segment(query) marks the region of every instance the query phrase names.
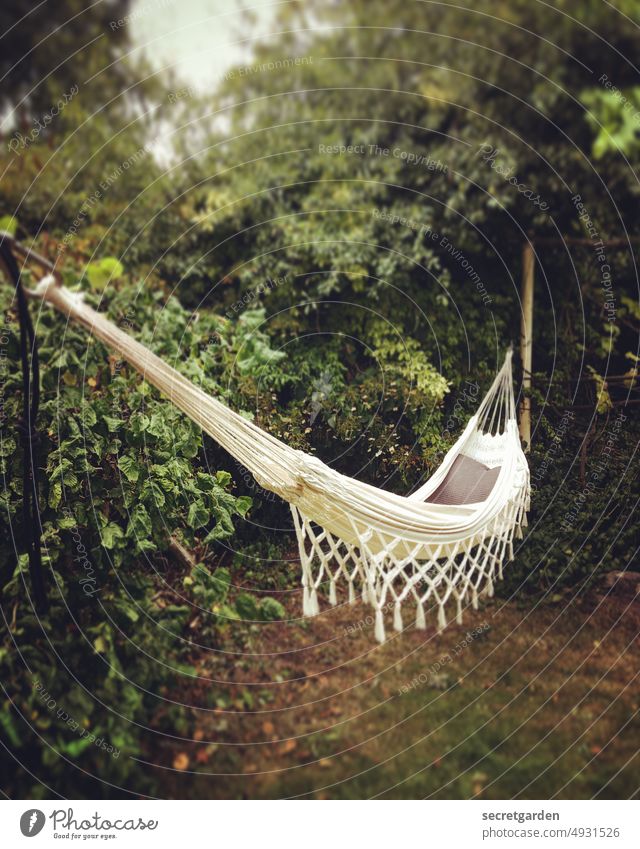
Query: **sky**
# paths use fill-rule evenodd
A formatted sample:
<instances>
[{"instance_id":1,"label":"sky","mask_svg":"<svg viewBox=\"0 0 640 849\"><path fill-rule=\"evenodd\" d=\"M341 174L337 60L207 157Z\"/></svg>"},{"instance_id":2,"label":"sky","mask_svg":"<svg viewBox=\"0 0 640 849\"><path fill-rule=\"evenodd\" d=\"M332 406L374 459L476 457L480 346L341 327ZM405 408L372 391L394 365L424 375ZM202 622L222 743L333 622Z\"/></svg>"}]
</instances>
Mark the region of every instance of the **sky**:
<instances>
[{"instance_id":1,"label":"sky","mask_svg":"<svg viewBox=\"0 0 640 849\"><path fill-rule=\"evenodd\" d=\"M135 0L130 9L129 29L135 47L139 47L157 69L171 66L186 85L203 92L215 85L233 65L247 63L251 56L251 42L246 38L262 38L269 34L278 6L282 4L275 0L182 0ZM249 10L253 20L248 22L242 11Z\"/></svg>"}]
</instances>

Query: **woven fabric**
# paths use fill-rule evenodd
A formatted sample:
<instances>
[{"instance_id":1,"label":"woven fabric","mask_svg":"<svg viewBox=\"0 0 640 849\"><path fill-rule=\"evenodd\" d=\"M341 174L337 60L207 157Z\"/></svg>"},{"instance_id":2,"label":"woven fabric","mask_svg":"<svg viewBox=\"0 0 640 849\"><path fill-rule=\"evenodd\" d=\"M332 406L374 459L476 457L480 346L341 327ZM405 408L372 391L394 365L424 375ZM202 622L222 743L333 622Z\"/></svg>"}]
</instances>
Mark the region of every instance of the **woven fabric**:
<instances>
[{"instance_id":1,"label":"woven fabric","mask_svg":"<svg viewBox=\"0 0 640 849\"><path fill-rule=\"evenodd\" d=\"M500 467L490 468L468 456L460 454L455 459L445 479L426 501L430 503L449 505L462 505L480 502L487 499L494 487L500 471Z\"/></svg>"}]
</instances>

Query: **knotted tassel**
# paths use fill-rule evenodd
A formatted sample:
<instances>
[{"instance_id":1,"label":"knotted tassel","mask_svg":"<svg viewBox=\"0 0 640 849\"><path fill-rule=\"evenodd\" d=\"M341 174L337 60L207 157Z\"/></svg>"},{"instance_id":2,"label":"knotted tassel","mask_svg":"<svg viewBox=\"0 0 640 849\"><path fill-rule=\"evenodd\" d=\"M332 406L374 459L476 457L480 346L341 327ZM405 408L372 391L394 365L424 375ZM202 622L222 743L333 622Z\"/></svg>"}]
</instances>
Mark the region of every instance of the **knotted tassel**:
<instances>
[{"instance_id":1,"label":"knotted tassel","mask_svg":"<svg viewBox=\"0 0 640 849\"><path fill-rule=\"evenodd\" d=\"M355 590L352 581L349 581L348 586L348 600L350 604L356 603L355 602Z\"/></svg>"},{"instance_id":2,"label":"knotted tassel","mask_svg":"<svg viewBox=\"0 0 640 849\"><path fill-rule=\"evenodd\" d=\"M403 623L401 609L401 605L400 601L396 601L394 608L394 629L399 632L403 632Z\"/></svg>"},{"instance_id":3,"label":"knotted tassel","mask_svg":"<svg viewBox=\"0 0 640 849\"><path fill-rule=\"evenodd\" d=\"M315 616L319 614L319 605L317 596L317 592L314 586L310 593L309 606L310 613L308 614L311 616Z\"/></svg>"},{"instance_id":4,"label":"knotted tassel","mask_svg":"<svg viewBox=\"0 0 640 849\"><path fill-rule=\"evenodd\" d=\"M462 625L463 621L462 610L462 602L459 596L457 600L457 604L456 621L457 625Z\"/></svg>"},{"instance_id":5,"label":"knotted tassel","mask_svg":"<svg viewBox=\"0 0 640 849\"><path fill-rule=\"evenodd\" d=\"M373 582L368 584L368 596L369 602L372 606L376 606L377 602L377 599L375 591Z\"/></svg>"},{"instance_id":6,"label":"knotted tassel","mask_svg":"<svg viewBox=\"0 0 640 849\"><path fill-rule=\"evenodd\" d=\"M478 593L477 588L475 585L472 590L472 606L474 610L478 610L479 605L478 598Z\"/></svg>"},{"instance_id":7,"label":"knotted tassel","mask_svg":"<svg viewBox=\"0 0 640 849\"><path fill-rule=\"evenodd\" d=\"M438 626L437 628L439 634L446 628L447 623L444 606L440 604L438 614Z\"/></svg>"},{"instance_id":8,"label":"knotted tassel","mask_svg":"<svg viewBox=\"0 0 640 849\"><path fill-rule=\"evenodd\" d=\"M383 614L381 609L377 609L376 613L375 622L375 637L377 641L381 644L385 642L385 632Z\"/></svg>"},{"instance_id":9,"label":"knotted tassel","mask_svg":"<svg viewBox=\"0 0 640 849\"><path fill-rule=\"evenodd\" d=\"M528 527L528 519L525 511L523 515L521 523L522 527ZM529 509L527 505L527 510Z\"/></svg>"},{"instance_id":10,"label":"knotted tassel","mask_svg":"<svg viewBox=\"0 0 640 849\"><path fill-rule=\"evenodd\" d=\"M493 597L494 593L494 585L492 577L490 575L487 580L486 587L487 594L489 598Z\"/></svg>"},{"instance_id":11,"label":"knotted tassel","mask_svg":"<svg viewBox=\"0 0 640 849\"><path fill-rule=\"evenodd\" d=\"M337 599L335 581L331 578L329 589L329 601L332 606L337 606Z\"/></svg>"},{"instance_id":12,"label":"knotted tassel","mask_svg":"<svg viewBox=\"0 0 640 849\"><path fill-rule=\"evenodd\" d=\"M516 539L522 540L523 538L523 533L522 528L520 523L516 527L515 536L516 534Z\"/></svg>"},{"instance_id":13,"label":"knotted tassel","mask_svg":"<svg viewBox=\"0 0 640 849\"><path fill-rule=\"evenodd\" d=\"M416 629L426 630L426 621L424 609L422 603L418 600L416 610L416 618L415 625Z\"/></svg>"},{"instance_id":14,"label":"knotted tassel","mask_svg":"<svg viewBox=\"0 0 640 849\"><path fill-rule=\"evenodd\" d=\"M370 599L368 585L367 583L363 583L361 595L363 603L369 603Z\"/></svg>"},{"instance_id":15,"label":"knotted tassel","mask_svg":"<svg viewBox=\"0 0 640 849\"><path fill-rule=\"evenodd\" d=\"M509 561L513 561L514 560L514 556L513 543L511 540L509 543ZM502 563L500 563L500 578L502 578Z\"/></svg>"},{"instance_id":16,"label":"knotted tassel","mask_svg":"<svg viewBox=\"0 0 640 849\"><path fill-rule=\"evenodd\" d=\"M303 615L306 617L311 615L310 604L310 594L308 586L305 584L303 587Z\"/></svg>"}]
</instances>

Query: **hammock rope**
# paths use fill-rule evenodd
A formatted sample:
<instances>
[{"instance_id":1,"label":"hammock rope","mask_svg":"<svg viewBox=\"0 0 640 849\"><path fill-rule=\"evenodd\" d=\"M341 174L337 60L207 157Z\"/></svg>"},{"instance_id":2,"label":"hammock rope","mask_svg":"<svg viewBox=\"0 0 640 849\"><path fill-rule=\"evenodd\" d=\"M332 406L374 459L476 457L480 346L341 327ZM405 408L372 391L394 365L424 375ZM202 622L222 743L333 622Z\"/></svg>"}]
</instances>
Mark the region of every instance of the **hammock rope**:
<instances>
[{"instance_id":1,"label":"hammock rope","mask_svg":"<svg viewBox=\"0 0 640 849\"><path fill-rule=\"evenodd\" d=\"M433 476L410 496L396 495L338 473L317 458L289 447L199 388L164 361L62 285L48 274L29 295L42 299L79 324L132 365L149 382L249 470L260 485L290 503L302 563L303 615L314 616L320 611L319 596L325 589L331 606L338 603L338 586L345 586L348 601L354 601L357 593L375 609L375 637L382 643L386 637L384 615L392 606L394 630L403 629L402 607L405 602L416 603L415 627L426 628L425 609L435 607L439 630L447 624L446 608L453 602L458 623L468 602L477 608L480 592L492 596L496 580L501 578L504 558L513 559L513 537L521 538L530 496L529 470L518 436L510 350L478 409Z\"/></svg>"}]
</instances>

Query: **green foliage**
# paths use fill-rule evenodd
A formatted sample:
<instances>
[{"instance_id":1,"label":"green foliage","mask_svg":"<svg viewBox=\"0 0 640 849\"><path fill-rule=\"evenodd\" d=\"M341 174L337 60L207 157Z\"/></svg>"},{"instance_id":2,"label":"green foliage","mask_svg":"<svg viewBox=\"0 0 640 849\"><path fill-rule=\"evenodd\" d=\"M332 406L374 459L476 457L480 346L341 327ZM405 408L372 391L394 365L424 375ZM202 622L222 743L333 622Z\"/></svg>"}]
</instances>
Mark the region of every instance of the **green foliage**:
<instances>
[{"instance_id":1,"label":"green foliage","mask_svg":"<svg viewBox=\"0 0 640 849\"><path fill-rule=\"evenodd\" d=\"M87 289L86 299L197 384L291 445L316 454L344 473L403 493L433 471L474 408L463 401L469 380L482 392L494 375L497 358L519 334L520 304L516 294L524 235L591 237L573 199L578 192L600 238L637 234L637 78L620 56L639 50L640 31L605 3L565 0L555 5L492 0L427 9L428 4L373 0L316 5L310 28L306 4L282 4L273 39L255 44L255 63L297 54L310 60L278 74L229 74L206 100L184 100L179 117L167 111L164 82L113 56L126 42L126 27L111 34L108 21L126 14L129 3L97 4L88 10L66 0L49 17L30 15L32 29L17 27L1 61L15 83L2 92L26 143L2 144L2 228L17 229L56 263L69 287ZM171 706L174 671L190 674L194 642L203 637L213 646L231 621L282 621L287 613L275 598L252 596L247 585L276 594L298 584L298 567L283 535L264 530L290 521L286 508L259 488L239 465L86 332L45 309L36 318L42 365L40 494L51 611L39 621L30 609L21 498L23 457L16 427L20 398L16 315L9 288L0 290L8 340L2 360L0 584L5 622L0 658L4 694L0 734L28 770L9 782L12 796L34 796L44 779L67 797L153 791L144 772L130 759L158 742L134 723L177 731L188 725L185 711ZM528 537L506 573L508 590L543 590L591 578L598 569L626 568L636 545L627 507L638 497L625 466L640 434L630 413L616 432L614 457L605 453L625 392L636 386L639 319L635 258L630 250L610 255L615 318L590 244L573 250L539 249L534 326L534 443L530 459L535 489ZM164 173L152 154L154 138L171 126L179 166ZM32 124L81 78L89 80L44 129L29 133ZM195 555L196 566L176 566L169 549L173 534ZM122 753L108 755L82 732L84 728ZM616 6L634 18L639 4L626 0ZM64 19L60 41L43 36ZM76 57L78 26L89 46ZM240 552L229 558L221 544L233 540ZM224 110L229 126L206 120ZM598 81L603 74L617 85L615 92ZM54 711L44 705L43 690L58 705ZM585 90L584 66L595 71ZM254 525L241 521L251 506Z\"/></svg>"},{"instance_id":2,"label":"green foliage","mask_svg":"<svg viewBox=\"0 0 640 849\"><path fill-rule=\"evenodd\" d=\"M0 560L4 565L2 603L14 611L15 623L11 636L20 653L11 650L8 634L0 651L0 670L10 702L3 704L4 730L17 754L39 774L45 766L50 777L65 774L79 796L87 792L80 773L73 779L58 751L80 767L118 785L132 781L142 793L148 785L143 776L129 775L141 742L133 721L145 721L169 680L166 669L146 657L162 657L171 665L182 664L189 650L185 638L193 610L176 596L169 604L156 596L164 580L161 556L167 552L170 535L180 532L185 543L194 550L233 536L235 521L246 514L252 500L231 493L232 476L223 470L213 473L204 465L198 428L154 392L123 362L115 359L77 327L65 329L62 317L47 310L37 324L43 382L39 431L44 435L40 450L44 568L51 601L50 613L38 620L29 607L26 557L14 558L14 547L24 550L21 510L23 452L15 430L20 411L17 325L9 287L0 290L6 317L7 357L3 362L4 416L0 442L3 478ZM110 288L105 304L115 322L139 323L141 336L148 330L158 351L177 352L183 343L198 351L211 333L210 322L189 323L189 313L157 291L124 284L117 292ZM222 605L209 624L213 640L217 625L238 614L226 600L230 576L221 568L212 578L203 566L194 577L186 599L198 606ZM20 716L29 716L48 744L34 760L34 736ZM122 753L115 758L83 734L83 727ZM36 681L58 703L56 711L45 708ZM193 376L200 368L204 384L212 386L198 357L187 368ZM56 715L57 708L70 716L77 729ZM30 675L21 674L23 662L29 663ZM51 663L50 646L61 661ZM171 318L158 318L162 307Z\"/></svg>"},{"instance_id":3,"label":"green foliage","mask_svg":"<svg viewBox=\"0 0 640 849\"><path fill-rule=\"evenodd\" d=\"M623 91L588 89L581 98L588 110L587 119L595 134L592 146L592 152L595 159L600 159L608 153L615 153L627 155L637 154L639 142L638 135L638 125L640 118L640 86Z\"/></svg>"},{"instance_id":4,"label":"green foliage","mask_svg":"<svg viewBox=\"0 0 640 849\"><path fill-rule=\"evenodd\" d=\"M6 232L13 236L17 235L16 234L18 223L17 219L11 215L4 215L0 217L0 231Z\"/></svg>"},{"instance_id":5,"label":"green foliage","mask_svg":"<svg viewBox=\"0 0 640 849\"><path fill-rule=\"evenodd\" d=\"M115 258L111 257L105 257L103 259L89 263L85 269L85 273L90 285L93 289L102 290L108 285L122 276L125 271L121 262Z\"/></svg>"}]
</instances>

